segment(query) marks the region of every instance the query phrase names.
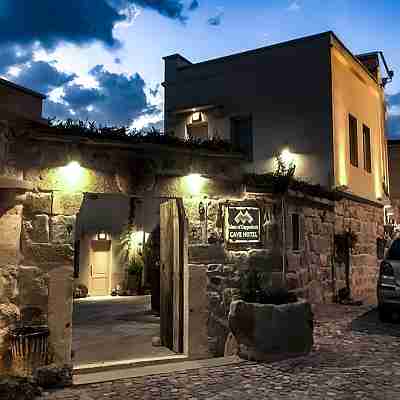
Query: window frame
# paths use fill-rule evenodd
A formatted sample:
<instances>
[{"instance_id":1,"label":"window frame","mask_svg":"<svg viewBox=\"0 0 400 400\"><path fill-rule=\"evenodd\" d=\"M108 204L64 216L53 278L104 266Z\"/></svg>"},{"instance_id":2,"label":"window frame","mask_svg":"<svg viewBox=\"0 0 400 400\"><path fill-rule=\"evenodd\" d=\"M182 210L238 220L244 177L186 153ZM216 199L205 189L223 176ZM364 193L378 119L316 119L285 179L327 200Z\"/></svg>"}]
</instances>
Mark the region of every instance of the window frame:
<instances>
[{"instance_id":1,"label":"window frame","mask_svg":"<svg viewBox=\"0 0 400 400\"><path fill-rule=\"evenodd\" d=\"M252 114L246 114L242 115L238 115L230 117L230 138L232 145L237 145L237 144L234 139L235 138L234 129L234 123L238 121L248 120L249 121L251 137L251 147L247 150L250 150L245 154L248 161L253 161L254 159L254 144L253 123L253 118Z\"/></svg>"},{"instance_id":2,"label":"window frame","mask_svg":"<svg viewBox=\"0 0 400 400\"><path fill-rule=\"evenodd\" d=\"M369 173L372 173L372 164L371 143L371 131L369 127L365 124L363 124L363 146L364 166L364 170ZM366 136L368 137L368 141L366 140ZM366 151L367 149L368 147L368 152Z\"/></svg>"},{"instance_id":3,"label":"window frame","mask_svg":"<svg viewBox=\"0 0 400 400\"><path fill-rule=\"evenodd\" d=\"M300 242L301 238L300 227L300 214L296 213L292 213L291 216L292 237L292 246L291 246L293 251L300 251Z\"/></svg>"},{"instance_id":4,"label":"window frame","mask_svg":"<svg viewBox=\"0 0 400 400\"><path fill-rule=\"evenodd\" d=\"M358 121L356 117L350 113L348 115L348 130L349 144L349 148L350 164L355 167L359 167L358 146ZM356 129L351 129L354 128Z\"/></svg>"}]
</instances>

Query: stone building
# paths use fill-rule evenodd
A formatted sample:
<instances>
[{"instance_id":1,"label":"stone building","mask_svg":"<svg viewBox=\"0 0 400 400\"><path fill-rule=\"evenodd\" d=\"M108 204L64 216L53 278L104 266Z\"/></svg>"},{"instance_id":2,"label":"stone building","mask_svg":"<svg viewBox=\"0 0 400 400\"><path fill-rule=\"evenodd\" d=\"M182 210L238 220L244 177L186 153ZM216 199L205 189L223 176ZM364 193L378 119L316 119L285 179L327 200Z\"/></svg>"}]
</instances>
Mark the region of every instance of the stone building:
<instances>
[{"instance_id":1,"label":"stone building","mask_svg":"<svg viewBox=\"0 0 400 400\"><path fill-rule=\"evenodd\" d=\"M246 154L245 169L248 173L261 175L273 171L275 155L279 154L296 165L296 178L320 186L336 194L331 199L306 201L302 196L291 196L286 218L288 236L297 237L293 246L289 239L286 271L289 285L313 301L331 301L342 287L347 286L354 300L374 302L378 268L377 239L384 237L384 209L390 205L385 118L384 87L389 79L383 77L380 60L381 52L353 55L332 31L315 35L198 63L193 63L178 53L165 57L165 130L183 138L220 138L229 140ZM335 254L339 242L347 233L357 238L346 262Z\"/></svg>"},{"instance_id":2,"label":"stone building","mask_svg":"<svg viewBox=\"0 0 400 400\"><path fill-rule=\"evenodd\" d=\"M235 135L247 154L231 152L225 146L198 146L177 140L161 143L135 141L122 135L99 135L52 127L42 121L38 105L35 115L18 114L18 106L5 105L12 111L0 113L0 366L3 371L9 365L8 334L13 324L22 318L29 322L38 318L49 325L51 358L57 364L71 366L71 342L75 245L77 216L86 204L98 195L124 196L147 203L156 197L160 205L161 257L172 278L165 286L168 299L161 303L161 331L167 326L169 345L184 358L203 358L223 354L228 331L227 315L231 300L238 295L242 274L256 264L269 273L271 285L287 284L290 289L313 302L329 302L334 300L339 289L348 285L355 299L374 302L377 267L377 238L383 236L383 192L381 182L386 180L386 171L381 104L383 96L377 71L370 72L345 49L331 33L272 48L282 52L280 60L266 77L266 86L279 74L287 73L290 84L320 77L325 84L310 85L309 99L315 93L314 108L292 104L281 119L277 110L272 110L262 123L257 120L264 110L258 109L251 124L235 116L247 115L250 110L228 111L237 96L215 91L225 86L216 77L226 76L238 83L244 82L242 74L259 65L252 56L269 57L275 50L261 50L208 63L191 64L180 56L166 58L166 102L168 131L175 124L177 137L181 128L209 140L209 132L227 139L232 116ZM285 141L289 141L300 176L313 178L316 183L291 187L287 195L284 219L281 212L281 196L267 187L248 180L248 172L265 173L269 170L262 168ZM346 128L339 115L346 120L350 111L371 127L371 172L351 165ZM350 229L357 236L347 264L336 254L336 235L343 236ZM293 78L293 57L298 44L308 55L297 60L320 61L323 71L315 66L297 64L296 70L302 77ZM257 91L257 104L274 95L276 105L290 103L284 92L267 94ZM254 94L255 82L251 81L243 90L241 99L245 104ZM269 143L261 134L267 128L279 132ZM335 118L331 118L331 89L336 92ZM207 78L217 80L207 92L200 90ZM262 142L248 141L249 126L255 128L254 137L262 138ZM225 62L235 64L230 70L233 76L221 72ZM366 103L352 102L347 87ZM314 139L304 140L305 132L312 128ZM367 151L358 140L357 154ZM330 76L330 60L336 72L334 80ZM282 248L283 231L286 231L286 249ZM305 147L307 143L315 145L315 153ZM38 95L31 92L32 102L37 103ZM289 91L297 95L307 88ZM299 151L292 143L298 137ZM232 104L224 103L224 98L231 98ZM21 96L29 93L21 87ZM293 132L286 138L283 131ZM333 126L339 127L333 136Z\"/></svg>"}]
</instances>

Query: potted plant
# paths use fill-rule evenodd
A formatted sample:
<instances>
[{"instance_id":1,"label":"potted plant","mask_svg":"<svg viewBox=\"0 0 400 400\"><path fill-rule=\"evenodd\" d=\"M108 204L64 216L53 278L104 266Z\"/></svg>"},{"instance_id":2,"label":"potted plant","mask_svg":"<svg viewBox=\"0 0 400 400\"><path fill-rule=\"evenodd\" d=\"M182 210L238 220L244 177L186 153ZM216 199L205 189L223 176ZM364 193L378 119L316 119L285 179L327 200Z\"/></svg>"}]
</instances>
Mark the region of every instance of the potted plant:
<instances>
[{"instance_id":1,"label":"potted plant","mask_svg":"<svg viewBox=\"0 0 400 400\"><path fill-rule=\"evenodd\" d=\"M265 285L265 275L257 270L251 270L242 276L240 291L240 300L233 301L230 306L230 310L228 318L230 329L238 345L238 355L245 359L259 361L273 361L307 354L311 351L313 344L313 316L310 304L282 287L275 288Z\"/></svg>"},{"instance_id":2,"label":"potted plant","mask_svg":"<svg viewBox=\"0 0 400 400\"><path fill-rule=\"evenodd\" d=\"M130 262L128 266L128 291L134 294L140 294L142 286L142 276L144 263L141 256L135 256Z\"/></svg>"}]
</instances>

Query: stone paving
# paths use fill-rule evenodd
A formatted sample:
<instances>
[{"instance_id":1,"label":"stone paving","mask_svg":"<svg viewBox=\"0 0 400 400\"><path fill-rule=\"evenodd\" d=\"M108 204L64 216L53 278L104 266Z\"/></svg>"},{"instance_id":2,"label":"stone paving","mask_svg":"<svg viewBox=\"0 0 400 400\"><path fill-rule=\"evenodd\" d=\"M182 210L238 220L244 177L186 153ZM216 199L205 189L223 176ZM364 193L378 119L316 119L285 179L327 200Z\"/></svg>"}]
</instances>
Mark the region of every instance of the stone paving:
<instances>
[{"instance_id":1,"label":"stone paving","mask_svg":"<svg viewBox=\"0 0 400 400\"><path fill-rule=\"evenodd\" d=\"M292 399L296 400L315 399L362 399L391 400L400 399L400 324L384 324L378 321L376 310L366 307L332 305L315 307L315 348L308 356L271 364L260 364L248 362L222 367L200 369L155 376L127 379L104 383L81 386L45 393L41 398L49 400L146 399L190 399L194 400L253 399Z\"/></svg>"}]
</instances>

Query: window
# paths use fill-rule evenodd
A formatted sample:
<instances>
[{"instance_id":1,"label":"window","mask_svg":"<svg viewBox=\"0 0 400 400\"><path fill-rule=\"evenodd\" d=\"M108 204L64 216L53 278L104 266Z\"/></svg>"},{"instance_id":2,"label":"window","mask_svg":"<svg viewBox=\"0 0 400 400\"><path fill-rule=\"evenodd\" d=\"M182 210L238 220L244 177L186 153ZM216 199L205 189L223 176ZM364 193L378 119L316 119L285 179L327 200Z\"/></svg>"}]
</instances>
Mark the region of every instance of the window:
<instances>
[{"instance_id":1,"label":"window","mask_svg":"<svg viewBox=\"0 0 400 400\"><path fill-rule=\"evenodd\" d=\"M300 221L299 214L293 214L291 215L292 221L292 246L293 250L299 250L300 246Z\"/></svg>"},{"instance_id":2,"label":"window","mask_svg":"<svg viewBox=\"0 0 400 400\"><path fill-rule=\"evenodd\" d=\"M253 144L252 121L252 117L241 117L237 118L231 118L231 142L234 147L246 154L249 160L253 160Z\"/></svg>"},{"instance_id":3,"label":"window","mask_svg":"<svg viewBox=\"0 0 400 400\"><path fill-rule=\"evenodd\" d=\"M353 166L358 167L358 149L357 128L357 119L350 114L349 115L349 133L350 155L350 162Z\"/></svg>"},{"instance_id":4,"label":"window","mask_svg":"<svg viewBox=\"0 0 400 400\"><path fill-rule=\"evenodd\" d=\"M364 125L363 126L363 140L364 160L364 168L367 172L371 173L371 156L370 135L370 130L368 126Z\"/></svg>"},{"instance_id":5,"label":"window","mask_svg":"<svg viewBox=\"0 0 400 400\"><path fill-rule=\"evenodd\" d=\"M203 113L199 112L194 112L190 119L191 121L192 122L187 125L187 137L190 138L202 140L207 140L209 135L208 134L208 123L206 119L204 119Z\"/></svg>"}]
</instances>

